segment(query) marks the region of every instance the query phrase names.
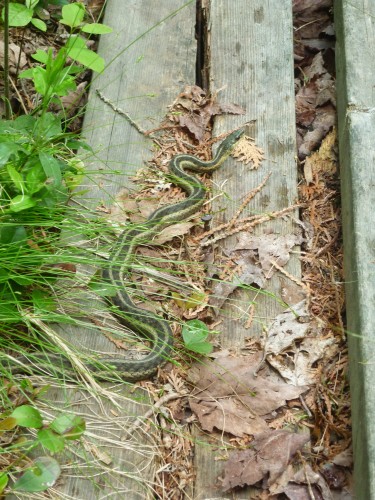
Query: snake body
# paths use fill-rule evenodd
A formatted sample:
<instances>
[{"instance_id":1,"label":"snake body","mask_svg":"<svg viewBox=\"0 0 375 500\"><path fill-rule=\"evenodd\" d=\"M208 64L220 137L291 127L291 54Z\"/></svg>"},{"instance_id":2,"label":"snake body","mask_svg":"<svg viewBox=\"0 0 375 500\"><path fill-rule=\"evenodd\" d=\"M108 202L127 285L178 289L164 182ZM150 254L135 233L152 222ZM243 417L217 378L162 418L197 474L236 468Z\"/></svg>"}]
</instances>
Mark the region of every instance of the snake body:
<instances>
[{"instance_id":1,"label":"snake body","mask_svg":"<svg viewBox=\"0 0 375 500\"><path fill-rule=\"evenodd\" d=\"M215 157L210 161L205 162L191 155L185 154L179 154L173 157L168 166L172 182L182 188L188 195L186 199L180 202L162 207L154 211L142 225L124 230L116 242L111 252L108 265L103 271L103 278L116 288L116 295L111 298L111 302L120 310L119 321L136 333L150 341L152 345L150 352L143 359L114 359L102 360L113 367L122 378L129 381L134 381L148 378L153 375L159 366L168 360L173 346L173 335L168 322L161 317L136 306L127 293L123 285L130 270L131 264L137 247L150 241L155 235L168 226L185 220L197 212L205 202L205 187L195 176L188 173L186 169L198 172L211 172L217 169L227 159L236 143L243 134L243 130L237 130L229 135L218 147Z\"/></svg>"}]
</instances>

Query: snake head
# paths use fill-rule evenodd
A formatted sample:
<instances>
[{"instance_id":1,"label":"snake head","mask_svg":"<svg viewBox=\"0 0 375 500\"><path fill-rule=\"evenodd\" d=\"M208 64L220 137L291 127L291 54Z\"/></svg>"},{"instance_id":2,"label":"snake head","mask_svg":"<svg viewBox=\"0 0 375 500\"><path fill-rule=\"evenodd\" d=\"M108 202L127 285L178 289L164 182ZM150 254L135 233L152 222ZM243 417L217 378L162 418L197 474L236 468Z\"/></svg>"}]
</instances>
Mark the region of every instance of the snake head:
<instances>
[{"instance_id":1,"label":"snake head","mask_svg":"<svg viewBox=\"0 0 375 500\"><path fill-rule=\"evenodd\" d=\"M241 128L237 130L236 130L229 135L228 136L222 143L223 147L222 149L230 151L233 147L235 145L245 132L245 128Z\"/></svg>"}]
</instances>

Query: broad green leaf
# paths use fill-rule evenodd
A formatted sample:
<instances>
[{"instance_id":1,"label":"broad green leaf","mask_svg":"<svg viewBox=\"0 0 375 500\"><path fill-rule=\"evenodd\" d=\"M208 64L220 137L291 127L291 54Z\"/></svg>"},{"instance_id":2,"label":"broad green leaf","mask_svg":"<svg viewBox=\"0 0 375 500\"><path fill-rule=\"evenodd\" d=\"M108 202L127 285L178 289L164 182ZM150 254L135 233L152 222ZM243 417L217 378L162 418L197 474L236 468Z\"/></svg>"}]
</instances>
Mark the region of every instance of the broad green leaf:
<instances>
[{"instance_id":1,"label":"broad green leaf","mask_svg":"<svg viewBox=\"0 0 375 500\"><path fill-rule=\"evenodd\" d=\"M18 424L17 425L17 420L13 417L8 417L0 421L0 431L8 431L14 429Z\"/></svg>"},{"instance_id":2,"label":"broad green leaf","mask_svg":"<svg viewBox=\"0 0 375 500\"><path fill-rule=\"evenodd\" d=\"M59 96L66 96L69 92L73 92L77 89L74 77L68 75L69 68L65 68L62 72L60 72L53 84L51 86L52 94L55 94Z\"/></svg>"},{"instance_id":3,"label":"broad green leaf","mask_svg":"<svg viewBox=\"0 0 375 500\"><path fill-rule=\"evenodd\" d=\"M67 147L74 150L77 150L81 148L91 152L93 152L93 150L91 146L85 142L80 140L76 140L75 139L71 140L68 140L66 144Z\"/></svg>"},{"instance_id":4,"label":"broad green leaf","mask_svg":"<svg viewBox=\"0 0 375 500\"><path fill-rule=\"evenodd\" d=\"M29 285L33 283L34 279L30 277L22 275L13 275L12 278L13 281L22 286L24 286Z\"/></svg>"},{"instance_id":5,"label":"broad green leaf","mask_svg":"<svg viewBox=\"0 0 375 500\"><path fill-rule=\"evenodd\" d=\"M47 30L47 26L45 22L40 19L36 18L32 18L31 20L31 24L32 24L38 29L43 32L46 32Z\"/></svg>"},{"instance_id":6,"label":"broad green leaf","mask_svg":"<svg viewBox=\"0 0 375 500\"><path fill-rule=\"evenodd\" d=\"M62 133L61 120L59 117L51 113L46 113L37 119L35 126L34 133L43 138L50 139L56 137Z\"/></svg>"},{"instance_id":7,"label":"broad green leaf","mask_svg":"<svg viewBox=\"0 0 375 500\"><path fill-rule=\"evenodd\" d=\"M28 69L23 71L19 74L19 78L32 79L34 76L34 68L30 68Z\"/></svg>"},{"instance_id":8,"label":"broad green leaf","mask_svg":"<svg viewBox=\"0 0 375 500\"><path fill-rule=\"evenodd\" d=\"M11 156L16 154L19 150L25 152L25 149L19 145L13 142L6 142L4 143L0 143L0 165L2 165L6 164Z\"/></svg>"},{"instance_id":9,"label":"broad green leaf","mask_svg":"<svg viewBox=\"0 0 375 500\"><path fill-rule=\"evenodd\" d=\"M67 25L73 28L78 26L82 23L85 13L85 6L81 3L74 3L67 5L62 8L62 18L59 22Z\"/></svg>"},{"instance_id":10,"label":"broad green leaf","mask_svg":"<svg viewBox=\"0 0 375 500\"><path fill-rule=\"evenodd\" d=\"M9 5L9 26L18 27L25 26L31 21L33 14L33 10L28 8L24 5L11 2ZM4 22L4 8L2 11L2 19Z\"/></svg>"},{"instance_id":11,"label":"broad green leaf","mask_svg":"<svg viewBox=\"0 0 375 500\"><path fill-rule=\"evenodd\" d=\"M37 61L43 63L41 64L46 64L48 60L48 53L45 51L38 49L35 53L30 56ZM26 71L28 71L27 69Z\"/></svg>"},{"instance_id":12,"label":"broad green leaf","mask_svg":"<svg viewBox=\"0 0 375 500\"><path fill-rule=\"evenodd\" d=\"M98 35L111 33L113 30L111 27L104 25L100 23L89 23L91 24L86 24L82 27L81 31L86 32L84 33L94 34Z\"/></svg>"},{"instance_id":13,"label":"broad green leaf","mask_svg":"<svg viewBox=\"0 0 375 500\"><path fill-rule=\"evenodd\" d=\"M8 475L4 473L0 473L0 495L4 491L8 483Z\"/></svg>"},{"instance_id":14,"label":"broad green leaf","mask_svg":"<svg viewBox=\"0 0 375 500\"><path fill-rule=\"evenodd\" d=\"M67 190L63 184L57 188L53 188L45 191L47 192L42 191L39 195L40 199L39 201L39 205L51 208L56 208L56 206L66 203L68 199L68 194Z\"/></svg>"},{"instance_id":15,"label":"broad green leaf","mask_svg":"<svg viewBox=\"0 0 375 500\"><path fill-rule=\"evenodd\" d=\"M213 350L213 346L211 343L207 342L192 342L188 344L186 344L186 348L190 350L199 354L206 355L210 354Z\"/></svg>"},{"instance_id":16,"label":"broad green leaf","mask_svg":"<svg viewBox=\"0 0 375 500\"><path fill-rule=\"evenodd\" d=\"M12 181L18 191L23 193L24 191L24 181L22 176L12 165L8 164L7 166L7 170L8 174Z\"/></svg>"},{"instance_id":17,"label":"broad green leaf","mask_svg":"<svg viewBox=\"0 0 375 500\"><path fill-rule=\"evenodd\" d=\"M45 186L45 182L47 177L40 162L36 162L30 169L27 174L25 181L27 190L30 195L36 193Z\"/></svg>"},{"instance_id":18,"label":"broad green leaf","mask_svg":"<svg viewBox=\"0 0 375 500\"><path fill-rule=\"evenodd\" d=\"M28 132L32 131L35 124L36 119L34 116L28 115L21 115L14 120L13 123L14 128L19 131Z\"/></svg>"},{"instance_id":19,"label":"broad green leaf","mask_svg":"<svg viewBox=\"0 0 375 500\"><path fill-rule=\"evenodd\" d=\"M189 341L193 337L197 340L205 340L210 333L208 328L206 324L199 320L191 320L186 322L184 326L183 330L185 330L186 337L185 341Z\"/></svg>"},{"instance_id":20,"label":"broad green leaf","mask_svg":"<svg viewBox=\"0 0 375 500\"><path fill-rule=\"evenodd\" d=\"M35 121L34 117L30 115L22 115L12 120L4 120L0 121L0 133L5 135L3 142L10 142L11 135L15 133L22 133L24 134L28 132L32 129L32 126Z\"/></svg>"},{"instance_id":21,"label":"broad green leaf","mask_svg":"<svg viewBox=\"0 0 375 500\"><path fill-rule=\"evenodd\" d=\"M15 197L11 199L9 207L10 211L16 213L33 207L36 205L36 201L30 196L21 194L23 195L18 195Z\"/></svg>"},{"instance_id":22,"label":"broad green leaf","mask_svg":"<svg viewBox=\"0 0 375 500\"><path fill-rule=\"evenodd\" d=\"M62 451L65 446L65 441L63 437L54 432L49 428L39 430L37 435L40 443L52 453L56 453Z\"/></svg>"},{"instance_id":23,"label":"broad green leaf","mask_svg":"<svg viewBox=\"0 0 375 500\"><path fill-rule=\"evenodd\" d=\"M73 48L68 51L69 57L77 61L86 67L100 73L104 70L105 64L104 59L94 52L86 48L85 49L81 48Z\"/></svg>"},{"instance_id":24,"label":"broad green leaf","mask_svg":"<svg viewBox=\"0 0 375 500\"><path fill-rule=\"evenodd\" d=\"M24 226L10 225L3 224L0 228L0 245L7 245L23 241L25 241L27 237L27 234Z\"/></svg>"},{"instance_id":25,"label":"broad green leaf","mask_svg":"<svg viewBox=\"0 0 375 500\"><path fill-rule=\"evenodd\" d=\"M77 416L73 414L62 414L52 421L49 427L58 434L63 435L67 439L72 440L79 439L85 431L86 427L85 422L82 417Z\"/></svg>"},{"instance_id":26,"label":"broad green leaf","mask_svg":"<svg viewBox=\"0 0 375 500\"><path fill-rule=\"evenodd\" d=\"M206 341L207 338L210 332L206 324L199 320L192 320L187 322L184 326L182 330L182 335L186 348L192 351L196 352L200 354L208 354L212 352L213 348L212 344Z\"/></svg>"},{"instance_id":27,"label":"broad green leaf","mask_svg":"<svg viewBox=\"0 0 375 500\"><path fill-rule=\"evenodd\" d=\"M49 87L48 77L46 69L45 69L40 66L36 66L38 67L33 68L33 74L32 79L33 79L36 91L43 96L46 95L47 91L48 91Z\"/></svg>"},{"instance_id":28,"label":"broad green leaf","mask_svg":"<svg viewBox=\"0 0 375 500\"><path fill-rule=\"evenodd\" d=\"M39 158L44 171L48 179L52 179L55 187L61 185L62 178L61 169L61 165L59 161L52 156L44 152L39 152Z\"/></svg>"},{"instance_id":29,"label":"broad green leaf","mask_svg":"<svg viewBox=\"0 0 375 500\"><path fill-rule=\"evenodd\" d=\"M57 461L50 457L40 457L34 460L34 466L23 474L15 483L13 488L17 491L35 492L44 491L53 486L61 473L60 467Z\"/></svg>"},{"instance_id":30,"label":"broad green leaf","mask_svg":"<svg viewBox=\"0 0 375 500\"><path fill-rule=\"evenodd\" d=\"M72 65L67 68L66 69L68 74L72 74L73 75L81 73L83 70L82 66L74 65Z\"/></svg>"},{"instance_id":31,"label":"broad green leaf","mask_svg":"<svg viewBox=\"0 0 375 500\"><path fill-rule=\"evenodd\" d=\"M69 50L73 48L78 49L85 49L87 48L86 44L87 40L77 35L72 35L67 41L65 47L67 51L68 56L69 54Z\"/></svg>"},{"instance_id":32,"label":"broad green leaf","mask_svg":"<svg viewBox=\"0 0 375 500\"><path fill-rule=\"evenodd\" d=\"M13 411L10 416L16 419L18 425L22 427L33 428L39 429L43 426L42 418L39 411L35 408L29 405L23 405L16 408Z\"/></svg>"}]
</instances>

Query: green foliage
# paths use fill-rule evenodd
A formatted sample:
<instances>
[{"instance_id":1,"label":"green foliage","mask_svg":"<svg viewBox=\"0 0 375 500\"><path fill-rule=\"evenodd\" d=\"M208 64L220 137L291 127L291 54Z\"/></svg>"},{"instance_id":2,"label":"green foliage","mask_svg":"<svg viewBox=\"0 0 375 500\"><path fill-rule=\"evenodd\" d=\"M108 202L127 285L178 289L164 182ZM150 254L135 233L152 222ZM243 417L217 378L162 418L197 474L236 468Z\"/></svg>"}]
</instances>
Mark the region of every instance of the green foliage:
<instances>
[{"instance_id":1,"label":"green foliage","mask_svg":"<svg viewBox=\"0 0 375 500\"><path fill-rule=\"evenodd\" d=\"M78 2L67 5L62 8L62 17L60 21L61 23L65 24L71 28L77 28L81 25L85 15L85 6L81 3Z\"/></svg>"},{"instance_id":2,"label":"green foliage","mask_svg":"<svg viewBox=\"0 0 375 500\"><path fill-rule=\"evenodd\" d=\"M182 335L186 349L190 350L199 354L208 354L212 352L213 348L212 344L206 341L207 337L211 333L208 328L206 324L199 320L192 320L186 322L182 330Z\"/></svg>"},{"instance_id":3,"label":"green foliage","mask_svg":"<svg viewBox=\"0 0 375 500\"><path fill-rule=\"evenodd\" d=\"M66 202L68 198L68 190L65 183L65 177L69 176L69 182L72 183L72 177L79 172L71 162L65 161L71 153L66 144L66 137L63 132L61 119L51 113L45 113L41 117L21 116L12 121L3 121L0 125L0 187L2 211L2 216L14 214L37 207L48 207ZM0 235L5 241L12 241L15 227L8 226Z\"/></svg>"},{"instance_id":4,"label":"green foliage","mask_svg":"<svg viewBox=\"0 0 375 500\"><path fill-rule=\"evenodd\" d=\"M19 469L18 463L26 457L31 451L41 447L53 454L63 451L68 441L80 439L85 431L85 423L82 418L72 414L62 414L56 417L50 424L44 425L41 414L35 407L28 405L23 405L16 408L8 415L0 415L0 433L13 432L19 427L30 429L38 429L36 438L19 439L17 443L5 448L0 447L0 451L8 454L12 459L6 471L0 474L0 495L9 484L10 474L14 475ZM13 484L12 489L16 491L34 492L43 491L54 485L61 472L58 462L50 456L39 456Z\"/></svg>"},{"instance_id":5,"label":"green foliage","mask_svg":"<svg viewBox=\"0 0 375 500\"><path fill-rule=\"evenodd\" d=\"M22 27L26 26L30 23L34 25L38 29L44 32L47 31L47 27L44 21L40 19L34 17L34 10L38 3L38 0L26 0L24 5L17 3L9 2L9 26L16 27ZM4 8L2 11L2 18L4 22Z\"/></svg>"},{"instance_id":6,"label":"green foliage","mask_svg":"<svg viewBox=\"0 0 375 500\"><path fill-rule=\"evenodd\" d=\"M99 35L109 33L112 31L110 27L97 23L84 23L83 21L86 14L85 6L80 2L69 4L67 0L63 0L52 2L45 2L38 0L25 0L25 4L9 2L9 26L14 27L25 27L30 23L35 27L43 32L47 32L47 25L43 20L35 16L41 12L42 7L49 3L56 5L63 5L62 12L62 17L59 22L68 26L73 30L78 28L86 33ZM2 11L2 18L4 22L4 8Z\"/></svg>"},{"instance_id":7,"label":"green foliage","mask_svg":"<svg viewBox=\"0 0 375 500\"><path fill-rule=\"evenodd\" d=\"M0 473L0 494L2 494L6 487L9 481L8 475L4 473Z\"/></svg>"},{"instance_id":8,"label":"green foliage","mask_svg":"<svg viewBox=\"0 0 375 500\"><path fill-rule=\"evenodd\" d=\"M11 413L11 417L15 420L15 426L18 425L22 427L25 427L38 429L42 427L42 418L38 410L31 406L27 405L23 405L18 407Z\"/></svg>"},{"instance_id":9,"label":"green foliage","mask_svg":"<svg viewBox=\"0 0 375 500\"><path fill-rule=\"evenodd\" d=\"M55 310L54 300L50 297L49 288L57 278L56 273L48 273L48 266L53 262L56 242L59 237L59 221L64 219L70 190L78 186L84 174L84 167L79 158L72 158L71 146L72 136L64 132L61 119L51 113L46 112L39 117L29 116L21 116L12 121L4 121L0 123L0 186L1 208L0 245L0 322L7 324L22 323L22 310L30 308L41 317L45 317ZM74 146L79 147L82 142L75 139Z\"/></svg>"},{"instance_id":10,"label":"green foliage","mask_svg":"<svg viewBox=\"0 0 375 500\"><path fill-rule=\"evenodd\" d=\"M86 47L87 39L76 33L82 32L91 35L96 35L110 33L113 29L100 23L83 23L86 13L85 5L78 2L62 6L62 17L59 22L69 27L71 34L65 46L60 49L54 57L51 47L46 51L38 50L32 57L41 64L21 73L20 78L32 79L36 90L42 97L42 109L47 109L48 105L56 99L76 90L75 74L80 73L84 67L97 72L103 72L105 64L104 59ZM34 9L38 8L40 2L33 0L26 0L26 5L15 3L9 3L9 25L21 27L31 24L45 32L47 27L43 20L34 17ZM71 65L66 65L67 57L79 63L82 67ZM24 207L30 200L20 199ZM4 21L4 8L1 15Z\"/></svg>"},{"instance_id":11,"label":"green foliage","mask_svg":"<svg viewBox=\"0 0 375 500\"><path fill-rule=\"evenodd\" d=\"M32 467L23 474L15 483L13 487L14 491L35 492L44 491L54 485L61 473L60 467L57 461L51 457L40 457L35 459Z\"/></svg>"},{"instance_id":12,"label":"green foliage","mask_svg":"<svg viewBox=\"0 0 375 500\"><path fill-rule=\"evenodd\" d=\"M56 57L53 57L52 48L45 52L39 50L32 57L45 65L45 68L38 66L28 69L20 74L20 78L29 78L33 80L36 91L43 97L42 106L43 109L47 108L49 104L55 96L59 97L68 95L69 91L76 91L76 85L73 74L77 72L75 66L65 67L66 61L66 52L61 48Z\"/></svg>"}]
</instances>

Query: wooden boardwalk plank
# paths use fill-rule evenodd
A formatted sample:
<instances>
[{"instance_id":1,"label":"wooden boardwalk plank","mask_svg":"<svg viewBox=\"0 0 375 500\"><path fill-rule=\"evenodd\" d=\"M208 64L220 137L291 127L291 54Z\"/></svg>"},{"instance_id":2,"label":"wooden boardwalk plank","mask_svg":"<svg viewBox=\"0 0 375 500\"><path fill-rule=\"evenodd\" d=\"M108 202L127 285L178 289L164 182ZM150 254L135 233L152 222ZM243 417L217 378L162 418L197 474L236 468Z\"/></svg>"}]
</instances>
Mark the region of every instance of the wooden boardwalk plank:
<instances>
[{"instance_id":1,"label":"wooden boardwalk plank","mask_svg":"<svg viewBox=\"0 0 375 500\"><path fill-rule=\"evenodd\" d=\"M297 198L297 179L295 131L293 56L292 8L290 0L261 0L228 2L224 0L211 1L211 10L208 17L210 52L210 91L223 90L218 94L221 102L239 104L246 109L246 116L219 117L215 122L215 135L230 130L252 120L257 120L249 129L249 135L255 138L257 145L264 149L266 159L259 171L252 171L229 159L214 175L214 185L223 187L226 197L220 197L214 202L215 224L229 221L241 204L248 192L260 183L267 173L272 172L269 182L247 209L246 215L264 213L282 209L295 203ZM222 324L217 328L222 331L221 344L225 347L243 346L244 337L257 336L283 308L277 299L281 299L291 305L298 303L302 298L300 290L283 275L275 274L269 282L266 291L276 296L261 294L257 295L237 291L233 294L229 305L225 305L221 314ZM217 479L224 467L220 458L225 452L225 436L221 435L206 437L198 431L195 461L196 480L193 498L197 500L220 497L220 488ZM296 227L291 218L274 220L266 225L262 225L256 234L262 234L266 230L280 235L295 232ZM293 257L285 268L298 279L301 274L299 259ZM244 328L252 299L255 299L255 317L251 329ZM217 251L230 250L237 236L232 236L219 244ZM251 498L249 491L242 490L235 495L236 499ZM234 498L226 492L225 499Z\"/></svg>"},{"instance_id":2,"label":"wooden boardwalk plank","mask_svg":"<svg viewBox=\"0 0 375 500\"><path fill-rule=\"evenodd\" d=\"M374 61L375 41L375 3L361 0L335 1L335 23L338 43L336 52L337 72L338 118L340 168L341 176L345 282L352 414L353 426L354 476L356 499L375 498L375 393L374 389L375 369L374 361L375 355L374 337L375 325L374 307L375 301L375 228L374 222L375 190L375 149L374 145L375 125Z\"/></svg>"},{"instance_id":3,"label":"wooden boardwalk plank","mask_svg":"<svg viewBox=\"0 0 375 500\"><path fill-rule=\"evenodd\" d=\"M93 78L83 132L88 143L95 149L96 155L90 160L93 171L103 167L103 178L87 179L86 183L89 190L86 203L94 209L100 201L109 206L120 189L132 186L129 179L150 155L151 143L140 134L121 116L99 99L95 92L97 88L117 106L127 111L134 121L145 130L158 125L166 112L166 108L185 85L195 83L195 68L196 44L194 35L195 13L195 3L176 0L163 0L156 9L154 3L146 0L128 0L125 6L122 0L108 0L104 22L113 28L114 33L101 38L99 52L107 61L117 56L101 76ZM116 445L116 441L127 437L126 432L136 416L145 414L147 408L147 395L139 390L131 394L128 385L116 388L119 394L120 408L113 406L109 401L93 399L85 390L68 387L51 389L47 396L52 399L58 410L62 408L87 417L89 427L85 438L86 444L85 450L77 450L82 456L82 466L80 470L71 470L67 465L63 481L58 490L59 498L72 498L85 500L97 498L124 498L131 500L153 497L155 458L152 432L148 437L136 435L128 450ZM65 328L62 334L72 343L77 342L93 351L112 352L116 349L104 336L91 330ZM100 455L103 451L112 459L103 473L103 461L99 465Z\"/></svg>"}]
</instances>

